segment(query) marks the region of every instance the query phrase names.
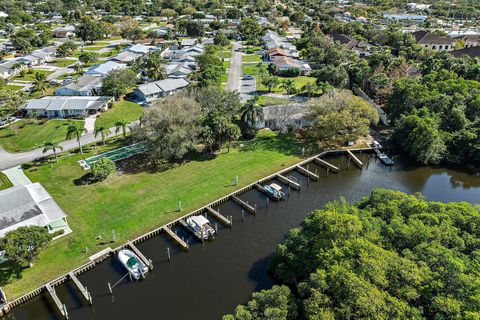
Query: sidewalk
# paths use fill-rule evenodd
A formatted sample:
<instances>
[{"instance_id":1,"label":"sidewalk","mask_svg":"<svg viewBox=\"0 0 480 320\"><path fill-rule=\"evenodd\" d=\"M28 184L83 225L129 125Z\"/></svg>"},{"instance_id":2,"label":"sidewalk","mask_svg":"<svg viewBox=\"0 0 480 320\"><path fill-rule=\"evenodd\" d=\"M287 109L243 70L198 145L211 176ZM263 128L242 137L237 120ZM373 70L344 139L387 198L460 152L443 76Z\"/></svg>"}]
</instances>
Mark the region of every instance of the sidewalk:
<instances>
[{"instance_id":1,"label":"sidewalk","mask_svg":"<svg viewBox=\"0 0 480 320\"><path fill-rule=\"evenodd\" d=\"M32 183L30 179L26 176L20 166L16 166L6 170L1 171L8 177L8 178L14 186L31 184Z\"/></svg>"}]
</instances>

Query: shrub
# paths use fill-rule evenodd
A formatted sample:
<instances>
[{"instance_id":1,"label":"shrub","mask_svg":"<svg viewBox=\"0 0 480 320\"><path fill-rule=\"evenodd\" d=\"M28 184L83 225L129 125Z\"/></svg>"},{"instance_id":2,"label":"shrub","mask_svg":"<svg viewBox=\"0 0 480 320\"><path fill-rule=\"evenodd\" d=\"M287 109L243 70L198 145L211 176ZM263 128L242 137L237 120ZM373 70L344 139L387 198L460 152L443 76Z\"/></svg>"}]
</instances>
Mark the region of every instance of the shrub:
<instances>
[{"instance_id":1,"label":"shrub","mask_svg":"<svg viewBox=\"0 0 480 320\"><path fill-rule=\"evenodd\" d=\"M116 170L116 165L111 159L104 157L93 164L92 168L92 172L95 178L96 179L100 181L105 179L112 173Z\"/></svg>"}]
</instances>

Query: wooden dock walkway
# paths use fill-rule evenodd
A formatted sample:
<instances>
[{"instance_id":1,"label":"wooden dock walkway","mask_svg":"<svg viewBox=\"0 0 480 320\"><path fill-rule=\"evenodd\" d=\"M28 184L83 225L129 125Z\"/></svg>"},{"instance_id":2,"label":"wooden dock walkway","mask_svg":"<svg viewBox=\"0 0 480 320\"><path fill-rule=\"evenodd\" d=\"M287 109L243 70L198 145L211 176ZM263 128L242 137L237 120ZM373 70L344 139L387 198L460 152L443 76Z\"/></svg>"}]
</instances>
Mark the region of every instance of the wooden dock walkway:
<instances>
[{"instance_id":1,"label":"wooden dock walkway","mask_svg":"<svg viewBox=\"0 0 480 320\"><path fill-rule=\"evenodd\" d=\"M281 182L286 184L296 190L300 190L301 187L299 183L292 180L282 175L278 174L277 177Z\"/></svg>"},{"instance_id":2,"label":"wooden dock walkway","mask_svg":"<svg viewBox=\"0 0 480 320\"><path fill-rule=\"evenodd\" d=\"M213 216L218 220L224 225L228 227L230 227L232 226L232 222L216 210L210 207L206 207L206 210Z\"/></svg>"},{"instance_id":3,"label":"wooden dock walkway","mask_svg":"<svg viewBox=\"0 0 480 320\"><path fill-rule=\"evenodd\" d=\"M147 259L139 249L135 246L133 242L129 241L127 243L128 245L132 250L143 262L151 271L153 268L153 264L151 260Z\"/></svg>"},{"instance_id":4,"label":"wooden dock walkway","mask_svg":"<svg viewBox=\"0 0 480 320\"><path fill-rule=\"evenodd\" d=\"M182 239L169 228L170 227L165 226L163 229L167 234L167 235L180 245L183 250L187 250L189 249L189 245Z\"/></svg>"},{"instance_id":5,"label":"wooden dock walkway","mask_svg":"<svg viewBox=\"0 0 480 320\"><path fill-rule=\"evenodd\" d=\"M255 214L256 212L256 208L247 203L241 199L234 195L231 196L232 201L236 203L242 207L243 208L250 213Z\"/></svg>"},{"instance_id":6,"label":"wooden dock walkway","mask_svg":"<svg viewBox=\"0 0 480 320\"><path fill-rule=\"evenodd\" d=\"M320 165L333 171L334 172L338 173L340 171L339 167L335 166L332 164L318 157L315 157L314 159L313 157L313 161Z\"/></svg>"},{"instance_id":7,"label":"wooden dock walkway","mask_svg":"<svg viewBox=\"0 0 480 320\"><path fill-rule=\"evenodd\" d=\"M74 283L78 289L82 294L85 300L91 305L93 304L92 298L90 293L88 292L87 288L83 286L83 285L75 275L73 272L69 272L68 274L70 278Z\"/></svg>"},{"instance_id":8,"label":"wooden dock walkway","mask_svg":"<svg viewBox=\"0 0 480 320\"><path fill-rule=\"evenodd\" d=\"M46 289L62 315L65 319L68 319L69 318L67 310L65 305L61 303L61 302L57 295L55 289L49 284L51 283L47 283L45 286Z\"/></svg>"},{"instance_id":9,"label":"wooden dock walkway","mask_svg":"<svg viewBox=\"0 0 480 320\"><path fill-rule=\"evenodd\" d=\"M359 160L351 151L347 149L347 154L359 168L363 168L363 165L362 161Z\"/></svg>"},{"instance_id":10,"label":"wooden dock walkway","mask_svg":"<svg viewBox=\"0 0 480 320\"><path fill-rule=\"evenodd\" d=\"M319 175L316 174L312 172L301 166L296 166L296 169L301 173L314 180L319 180Z\"/></svg>"}]
</instances>

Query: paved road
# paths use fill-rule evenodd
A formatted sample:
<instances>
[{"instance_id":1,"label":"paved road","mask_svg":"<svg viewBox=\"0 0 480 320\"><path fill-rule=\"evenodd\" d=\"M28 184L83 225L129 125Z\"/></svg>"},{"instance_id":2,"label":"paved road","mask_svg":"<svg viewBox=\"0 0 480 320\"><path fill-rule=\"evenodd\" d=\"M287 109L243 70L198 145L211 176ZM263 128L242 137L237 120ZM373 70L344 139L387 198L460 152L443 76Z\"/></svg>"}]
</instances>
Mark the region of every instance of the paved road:
<instances>
[{"instance_id":1,"label":"paved road","mask_svg":"<svg viewBox=\"0 0 480 320\"><path fill-rule=\"evenodd\" d=\"M29 151L18 153L9 153L0 146L0 170L4 170L10 168L26 163L45 156L50 154L50 152L46 154L43 153L43 147ZM81 141L82 145L84 145L96 142L101 141L101 136L95 137L92 131L81 136ZM78 148L78 143L75 138L71 140L67 140L60 143L63 148L63 151L73 150ZM107 136L108 138L116 136L115 132L115 128L110 128L111 133ZM138 121L132 123L137 125ZM118 134L122 134L121 130Z\"/></svg>"},{"instance_id":2,"label":"paved road","mask_svg":"<svg viewBox=\"0 0 480 320\"><path fill-rule=\"evenodd\" d=\"M237 49L243 48L241 44L237 42L233 42L232 47L233 54L231 60L230 59L229 73L226 88L227 90L240 92L241 87L242 67L242 53Z\"/></svg>"}]
</instances>

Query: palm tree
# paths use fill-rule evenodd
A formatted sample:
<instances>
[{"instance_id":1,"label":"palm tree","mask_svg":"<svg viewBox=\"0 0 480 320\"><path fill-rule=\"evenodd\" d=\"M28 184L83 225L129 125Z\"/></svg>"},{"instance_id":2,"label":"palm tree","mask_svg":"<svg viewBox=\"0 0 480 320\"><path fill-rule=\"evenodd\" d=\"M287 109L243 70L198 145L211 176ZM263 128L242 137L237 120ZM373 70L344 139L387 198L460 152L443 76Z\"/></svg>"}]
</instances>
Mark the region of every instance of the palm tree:
<instances>
[{"instance_id":1,"label":"palm tree","mask_svg":"<svg viewBox=\"0 0 480 320\"><path fill-rule=\"evenodd\" d=\"M63 150L63 148L58 142L48 141L44 143L44 146L43 153L49 152L47 151L52 150L55 157L56 162L58 162L57 151L58 150Z\"/></svg>"},{"instance_id":2,"label":"palm tree","mask_svg":"<svg viewBox=\"0 0 480 320\"><path fill-rule=\"evenodd\" d=\"M255 128L259 121L263 120L264 115L263 112L263 108L257 103L258 99L258 96L255 96L251 98L242 106L241 110L240 108L241 114L241 119L248 125Z\"/></svg>"},{"instance_id":3,"label":"palm tree","mask_svg":"<svg viewBox=\"0 0 480 320\"><path fill-rule=\"evenodd\" d=\"M156 53L151 53L145 61L145 67L147 76L153 80L161 80L166 78L167 76L163 63L164 63L163 59L159 52L154 52Z\"/></svg>"},{"instance_id":4,"label":"palm tree","mask_svg":"<svg viewBox=\"0 0 480 320\"><path fill-rule=\"evenodd\" d=\"M269 77L262 78L261 83L268 88L269 93L271 93L274 88L277 87L279 82L278 77L274 76L267 76Z\"/></svg>"},{"instance_id":5,"label":"palm tree","mask_svg":"<svg viewBox=\"0 0 480 320\"><path fill-rule=\"evenodd\" d=\"M102 139L103 144L105 145L105 139L107 135L111 133L110 130L110 129L103 125L102 125L95 127L94 134L95 137L100 134Z\"/></svg>"},{"instance_id":6,"label":"palm tree","mask_svg":"<svg viewBox=\"0 0 480 320\"><path fill-rule=\"evenodd\" d=\"M76 74L81 75L85 72L84 71L83 68L81 64L78 63L74 65L73 68Z\"/></svg>"},{"instance_id":7,"label":"palm tree","mask_svg":"<svg viewBox=\"0 0 480 320\"><path fill-rule=\"evenodd\" d=\"M328 93L333 89L331 85L330 85L328 81L324 81L326 82L319 82L317 86L322 92L322 94L324 94Z\"/></svg>"},{"instance_id":8,"label":"palm tree","mask_svg":"<svg viewBox=\"0 0 480 320\"><path fill-rule=\"evenodd\" d=\"M307 83L302 87L302 91L303 91L307 94L308 98L311 98L315 93L318 88L316 84L311 82L308 83Z\"/></svg>"},{"instance_id":9,"label":"palm tree","mask_svg":"<svg viewBox=\"0 0 480 320\"><path fill-rule=\"evenodd\" d=\"M229 153L230 149L231 142L232 140L236 140L241 136L241 132L239 127L236 124L230 123L227 127L225 132L228 140L228 149L227 153Z\"/></svg>"},{"instance_id":10,"label":"palm tree","mask_svg":"<svg viewBox=\"0 0 480 320\"><path fill-rule=\"evenodd\" d=\"M82 126L79 126L74 123L75 122L70 122L67 128L67 132L66 139L68 140L72 138L73 137L75 137L78 143L81 155L82 153L83 155L83 151L80 139L82 134L88 131Z\"/></svg>"},{"instance_id":11,"label":"palm tree","mask_svg":"<svg viewBox=\"0 0 480 320\"><path fill-rule=\"evenodd\" d=\"M42 91L42 93L46 91L48 86L47 76L44 73L36 72L34 81L32 82L32 86L34 91Z\"/></svg>"},{"instance_id":12,"label":"palm tree","mask_svg":"<svg viewBox=\"0 0 480 320\"><path fill-rule=\"evenodd\" d=\"M281 82L280 87L286 91L288 95L290 95L294 93L296 89L295 88L295 84L293 80L291 79L285 79L285 80Z\"/></svg>"},{"instance_id":13,"label":"palm tree","mask_svg":"<svg viewBox=\"0 0 480 320\"><path fill-rule=\"evenodd\" d=\"M126 136L126 131L127 127L130 123L130 122L124 119L119 119L121 120L116 121L114 125L115 125L115 134L118 134L119 131L122 130L122 133L125 140Z\"/></svg>"}]
</instances>

